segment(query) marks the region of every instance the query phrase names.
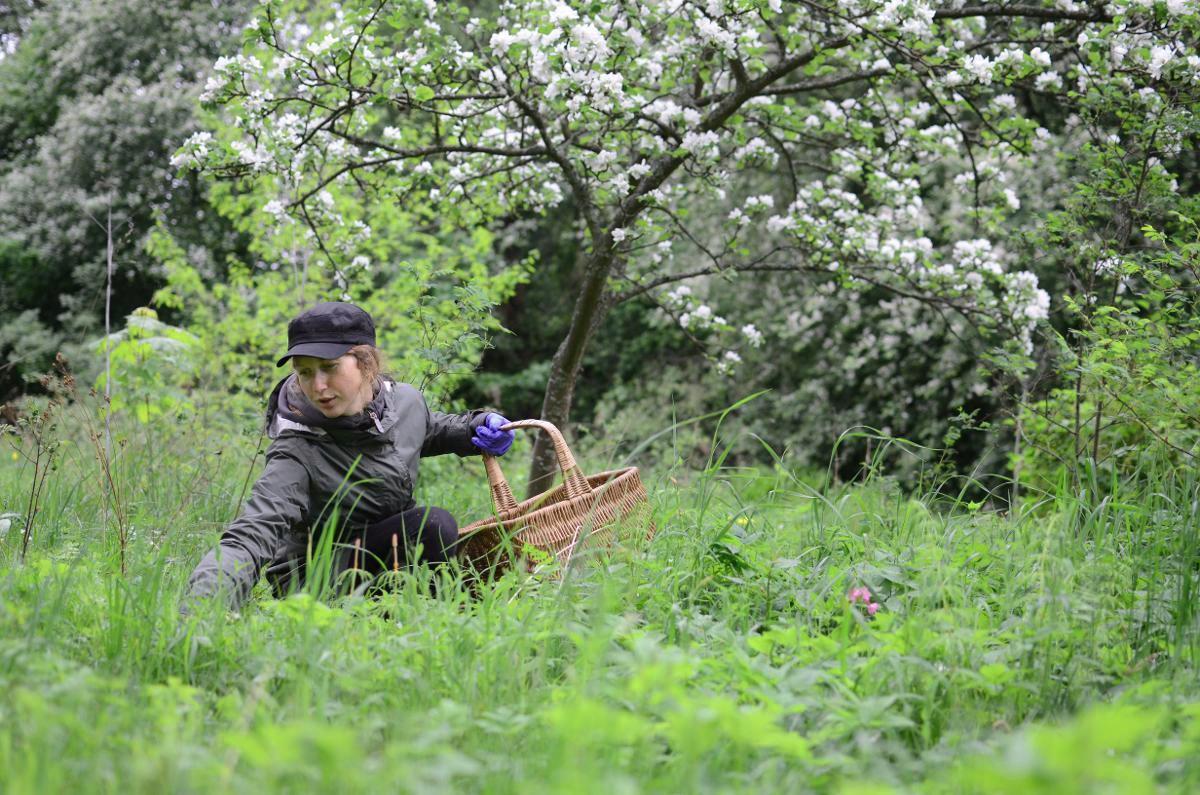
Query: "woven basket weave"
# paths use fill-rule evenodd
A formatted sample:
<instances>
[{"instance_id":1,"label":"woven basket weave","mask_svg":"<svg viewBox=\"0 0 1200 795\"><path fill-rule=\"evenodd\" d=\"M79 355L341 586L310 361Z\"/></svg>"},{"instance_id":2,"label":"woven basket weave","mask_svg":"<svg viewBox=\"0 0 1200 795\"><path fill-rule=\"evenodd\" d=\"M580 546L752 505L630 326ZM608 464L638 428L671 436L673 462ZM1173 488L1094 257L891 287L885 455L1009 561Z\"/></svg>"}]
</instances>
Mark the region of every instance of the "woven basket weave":
<instances>
[{"instance_id":1,"label":"woven basket weave","mask_svg":"<svg viewBox=\"0 0 1200 795\"><path fill-rule=\"evenodd\" d=\"M563 484L518 504L496 458L485 454L483 458L496 514L460 528L459 556L467 564L492 574L498 574L516 563L529 570L555 559L560 574L579 549L612 545L616 539L616 525L644 530L647 540L654 534L645 490L636 466L584 476L558 428L551 423L539 420L521 420L503 426L504 430L541 429L550 435L563 476Z\"/></svg>"}]
</instances>

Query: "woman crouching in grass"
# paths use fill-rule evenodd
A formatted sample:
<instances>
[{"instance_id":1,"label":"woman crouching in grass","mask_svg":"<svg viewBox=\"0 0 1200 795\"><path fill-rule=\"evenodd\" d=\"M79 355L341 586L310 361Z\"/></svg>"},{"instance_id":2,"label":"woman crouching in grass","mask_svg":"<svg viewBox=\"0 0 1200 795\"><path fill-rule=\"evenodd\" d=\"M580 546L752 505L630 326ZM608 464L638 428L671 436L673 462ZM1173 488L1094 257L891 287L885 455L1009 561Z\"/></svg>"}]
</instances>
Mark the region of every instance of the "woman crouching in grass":
<instances>
[{"instance_id":1,"label":"woman crouching in grass","mask_svg":"<svg viewBox=\"0 0 1200 795\"><path fill-rule=\"evenodd\" d=\"M372 576L393 567L443 563L454 558L459 525L444 508L415 505L413 497L420 457L447 453L504 455L512 444L513 432L498 430L509 421L485 409L454 415L429 411L421 391L383 375L370 314L352 304L327 301L307 310L289 322L287 351L276 366L291 362L294 370L275 387L267 403L267 432L270 440L265 467L239 517L225 531L218 546L201 561L190 576L184 611L197 599L223 593L235 608L247 599L263 567L277 595L285 594L305 583L308 550L318 548L316 537L336 509L339 531L330 573L334 581L352 567Z\"/></svg>"}]
</instances>

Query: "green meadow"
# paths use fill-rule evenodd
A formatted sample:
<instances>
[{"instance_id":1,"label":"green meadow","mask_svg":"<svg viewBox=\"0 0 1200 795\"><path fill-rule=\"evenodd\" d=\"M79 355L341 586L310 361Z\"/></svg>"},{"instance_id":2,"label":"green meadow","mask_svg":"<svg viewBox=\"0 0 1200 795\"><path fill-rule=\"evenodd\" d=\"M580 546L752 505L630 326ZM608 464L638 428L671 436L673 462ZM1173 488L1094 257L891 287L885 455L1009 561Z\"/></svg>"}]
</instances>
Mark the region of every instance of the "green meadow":
<instances>
[{"instance_id":1,"label":"green meadow","mask_svg":"<svg viewBox=\"0 0 1200 795\"><path fill-rule=\"evenodd\" d=\"M178 609L187 575L236 510L254 440L197 429L160 439L133 430L111 459L115 497L97 476L96 445L64 443L39 497L41 506L23 562L21 523L9 525L0 546L0 780L5 793L90 792L903 792L1188 792L1200 787L1200 682L1197 677L1200 481L1193 470L1137 473L1140 477L1025 497L1020 511L1005 516L940 484L901 490L882 465L858 483L840 484L789 467L737 468L719 456L700 472L658 465L644 471L657 532L647 544L631 528L617 554L579 555L559 579L514 573L480 584L462 570L400 572L385 593L302 593L276 600L263 587L240 613L210 605L183 619ZM430 459L419 499L454 507L465 519L486 515L488 492L479 461L450 458ZM9 507L29 499L33 463L6 453L0 472L0 499ZM584 454L589 471L622 463ZM874 614L851 591L868 588Z\"/></svg>"}]
</instances>

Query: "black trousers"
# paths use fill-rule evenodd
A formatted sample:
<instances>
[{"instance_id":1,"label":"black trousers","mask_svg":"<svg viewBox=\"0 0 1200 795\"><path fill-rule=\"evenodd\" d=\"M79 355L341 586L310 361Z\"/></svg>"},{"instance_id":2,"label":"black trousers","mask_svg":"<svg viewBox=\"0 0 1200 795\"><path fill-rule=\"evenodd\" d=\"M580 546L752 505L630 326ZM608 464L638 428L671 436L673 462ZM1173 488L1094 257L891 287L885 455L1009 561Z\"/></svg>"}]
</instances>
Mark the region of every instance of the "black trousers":
<instances>
[{"instance_id":1,"label":"black trousers","mask_svg":"<svg viewBox=\"0 0 1200 795\"><path fill-rule=\"evenodd\" d=\"M445 563L457 555L458 526L456 520L447 510L437 507L417 506L368 526L360 534L352 534L349 544L359 541L356 567L372 574L425 562L431 564Z\"/></svg>"},{"instance_id":2,"label":"black trousers","mask_svg":"<svg viewBox=\"0 0 1200 795\"><path fill-rule=\"evenodd\" d=\"M395 569L414 566L422 562L434 565L450 561L457 556L458 523L449 512L439 507L417 506L360 529L345 532L338 543L350 568L364 572L356 581ZM302 586L306 579L306 560L301 557L271 567L266 574L276 597L282 597Z\"/></svg>"}]
</instances>

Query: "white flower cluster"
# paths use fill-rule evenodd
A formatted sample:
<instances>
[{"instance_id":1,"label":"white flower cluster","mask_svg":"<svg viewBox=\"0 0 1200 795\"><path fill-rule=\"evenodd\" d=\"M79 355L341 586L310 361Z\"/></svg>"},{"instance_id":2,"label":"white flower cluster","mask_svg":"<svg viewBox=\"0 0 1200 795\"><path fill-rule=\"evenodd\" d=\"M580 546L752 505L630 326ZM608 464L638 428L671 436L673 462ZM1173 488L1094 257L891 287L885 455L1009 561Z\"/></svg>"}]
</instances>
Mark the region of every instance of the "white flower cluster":
<instances>
[{"instance_id":1,"label":"white flower cluster","mask_svg":"<svg viewBox=\"0 0 1200 795\"><path fill-rule=\"evenodd\" d=\"M681 143L681 148L694 155L698 161L715 161L720 155L720 136L715 131L706 131L700 132L690 131L685 134Z\"/></svg>"},{"instance_id":2,"label":"white flower cluster","mask_svg":"<svg viewBox=\"0 0 1200 795\"><path fill-rule=\"evenodd\" d=\"M1123 0L1123 4L1128 8L1152 11L1159 5L1163 6L1168 14L1172 16L1180 16L1186 14L1195 14L1200 13L1200 9L1196 5L1195 0L1148 0Z\"/></svg>"},{"instance_id":3,"label":"white flower cluster","mask_svg":"<svg viewBox=\"0 0 1200 795\"><path fill-rule=\"evenodd\" d=\"M697 17L696 26L699 37L706 43L721 51L728 57L732 58L737 56L737 38L734 33L726 29L709 17Z\"/></svg>"},{"instance_id":4,"label":"white flower cluster","mask_svg":"<svg viewBox=\"0 0 1200 795\"><path fill-rule=\"evenodd\" d=\"M716 363L716 371L723 376L728 376L732 375L738 364L742 362L742 358L736 351L730 350L726 350Z\"/></svg>"},{"instance_id":5,"label":"white flower cluster","mask_svg":"<svg viewBox=\"0 0 1200 795\"><path fill-rule=\"evenodd\" d=\"M603 20L581 17L578 11L563 2L549 4L548 14L553 24L551 28L519 27L497 30L488 41L491 54L503 62L510 58L517 60L527 58L531 77L545 85L545 99L565 101L572 118L578 118L584 109L614 112L627 105L623 74L606 68L605 64L613 55L613 50L602 30ZM536 13L536 7L529 12Z\"/></svg>"},{"instance_id":6,"label":"white flower cluster","mask_svg":"<svg viewBox=\"0 0 1200 795\"><path fill-rule=\"evenodd\" d=\"M1021 271L1007 275L1002 301L1017 326L1017 335L1026 353L1031 353L1033 348L1032 333L1037 323L1049 318L1050 298L1047 292L1039 287L1037 276L1027 271Z\"/></svg>"},{"instance_id":7,"label":"white flower cluster","mask_svg":"<svg viewBox=\"0 0 1200 795\"><path fill-rule=\"evenodd\" d=\"M903 33L918 38L926 37L932 33L935 11L931 3L920 0L886 0L869 22L872 27L889 28L897 28Z\"/></svg>"},{"instance_id":8,"label":"white flower cluster","mask_svg":"<svg viewBox=\"0 0 1200 795\"><path fill-rule=\"evenodd\" d=\"M974 54L968 56L964 59L963 68L970 73L981 83L987 84L992 82L994 76L995 62L982 55Z\"/></svg>"},{"instance_id":9,"label":"white flower cluster","mask_svg":"<svg viewBox=\"0 0 1200 795\"><path fill-rule=\"evenodd\" d=\"M713 310L708 305L701 303L694 306L692 311L682 313L679 318L679 323L682 328L690 330L702 330L714 327L722 327L727 325L726 319L720 315L714 314Z\"/></svg>"},{"instance_id":10,"label":"white flower cluster","mask_svg":"<svg viewBox=\"0 0 1200 795\"><path fill-rule=\"evenodd\" d=\"M745 206L748 212L755 213L759 213L774 208L775 204L774 198L768 194L751 196L746 199Z\"/></svg>"},{"instance_id":11,"label":"white flower cluster","mask_svg":"<svg viewBox=\"0 0 1200 795\"><path fill-rule=\"evenodd\" d=\"M214 139L212 134L206 131L201 131L192 134L184 143L180 149L171 157L170 162L171 166L177 168L185 167L190 168L200 168L206 164Z\"/></svg>"},{"instance_id":12,"label":"white flower cluster","mask_svg":"<svg viewBox=\"0 0 1200 795\"><path fill-rule=\"evenodd\" d=\"M297 114L293 112L286 112L279 116L274 126L274 132L277 139L281 144L294 148L301 143L307 130L305 121Z\"/></svg>"},{"instance_id":13,"label":"white flower cluster","mask_svg":"<svg viewBox=\"0 0 1200 795\"><path fill-rule=\"evenodd\" d=\"M280 200L276 199L272 199L262 208L263 212L273 217L276 222L282 222L286 220L287 216L285 204Z\"/></svg>"},{"instance_id":14,"label":"white flower cluster","mask_svg":"<svg viewBox=\"0 0 1200 795\"><path fill-rule=\"evenodd\" d=\"M236 155L238 160L241 164L249 167L253 172L263 172L272 161L271 156L261 144L255 146L243 140L235 140L230 143L231 148Z\"/></svg>"},{"instance_id":15,"label":"white flower cluster","mask_svg":"<svg viewBox=\"0 0 1200 795\"><path fill-rule=\"evenodd\" d=\"M667 292L665 296L668 304L672 306L679 306L685 303L692 294L692 289L686 285L680 285L675 288Z\"/></svg>"},{"instance_id":16,"label":"white flower cluster","mask_svg":"<svg viewBox=\"0 0 1200 795\"><path fill-rule=\"evenodd\" d=\"M1054 72L1044 72L1036 77L1034 82L1035 88L1041 91L1056 91L1062 88L1063 85L1062 76Z\"/></svg>"},{"instance_id":17,"label":"white flower cluster","mask_svg":"<svg viewBox=\"0 0 1200 795\"><path fill-rule=\"evenodd\" d=\"M779 162L779 153L772 148L766 141L759 137L755 137L746 144L736 149L732 155L733 161L742 167L757 163L761 163L769 168L774 168Z\"/></svg>"},{"instance_id":18,"label":"white flower cluster","mask_svg":"<svg viewBox=\"0 0 1200 795\"><path fill-rule=\"evenodd\" d=\"M964 57L959 68L945 72L940 81L941 85L951 89L970 84L985 86L1034 72L1039 74L1035 79L1041 81L1042 86L1049 86L1061 81L1061 77L1052 71L1053 60L1050 54L1040 46L1033 45L1027 51L1017 44L1010 44L989 56L986 51L972 52ZM965 42L959 40L956 44L956 50L960 51L965 48ZM953 55L947 47L939 54L948 58Z\"/></svg>"},{"instance_id":19,"label":"white flower cluster","mask_svg":"<svg viewBox=\"0 0 1200 795\"><path fill-rule=\"evenodd\" d=\"M250 56L240 54L232 56L225 56L218 58L213 67L213 73L207 80L200 97L201 102L212 102L233 85L240 82L247 73L256 77L262 72L263 66L261 62Z\"/></svg>"}]
</instances>

